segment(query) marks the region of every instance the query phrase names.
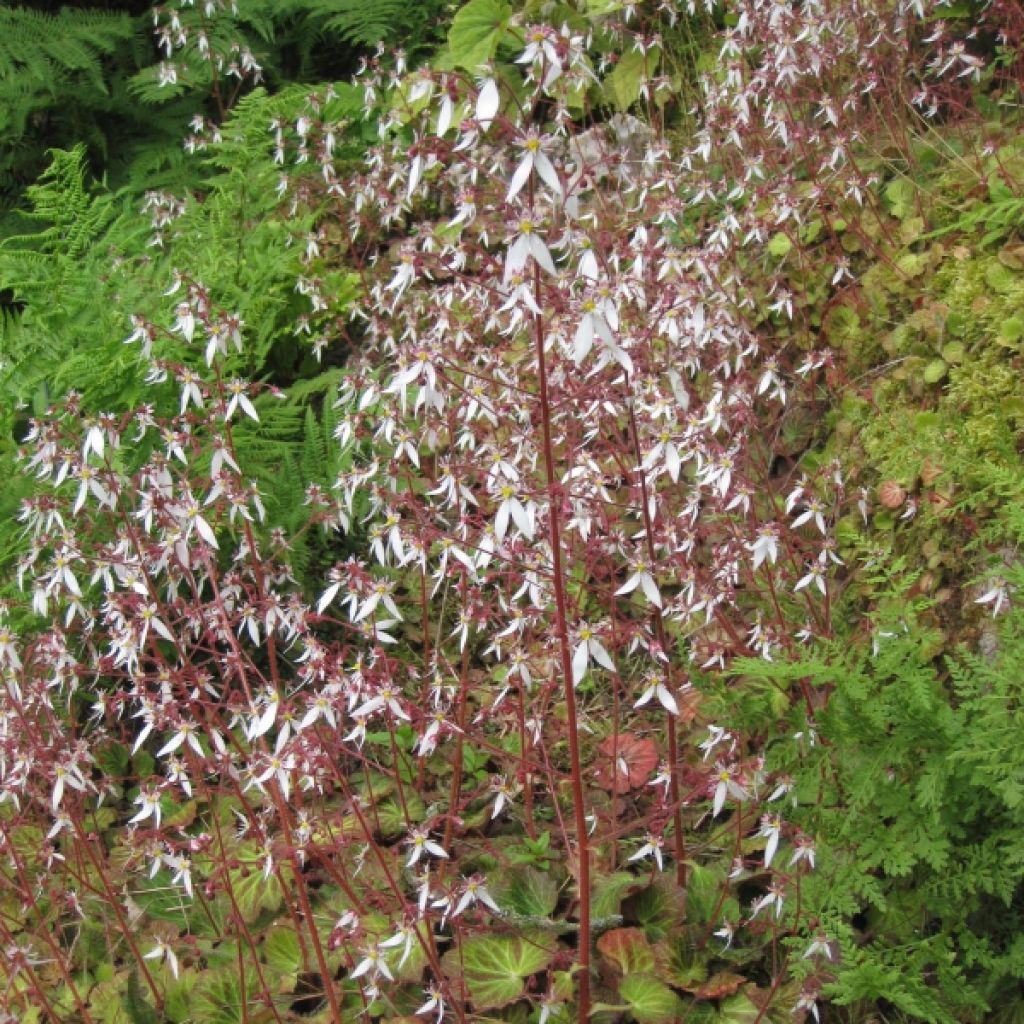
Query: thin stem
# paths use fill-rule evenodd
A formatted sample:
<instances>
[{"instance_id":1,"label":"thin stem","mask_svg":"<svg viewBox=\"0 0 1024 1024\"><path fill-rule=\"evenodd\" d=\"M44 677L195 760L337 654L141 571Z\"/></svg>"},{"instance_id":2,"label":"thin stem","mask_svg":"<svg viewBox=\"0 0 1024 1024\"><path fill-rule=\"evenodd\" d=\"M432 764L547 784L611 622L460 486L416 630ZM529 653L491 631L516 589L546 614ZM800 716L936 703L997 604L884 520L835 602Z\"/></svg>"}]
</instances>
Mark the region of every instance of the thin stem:
<instances>
[{"instance_id":1,"label":"thin stem","mask_svg":"<svg viewBox=\"0 0 1024 1024\"><path fill-rule=\"evenodd\" d=\"M549 538L552 554L553 581L556 605L556 626L567 715L571 778L577 846L580 926L578 954L580 971L578 1019L586 1023L590 1012L590 856L582 773L577 713L567 619L567 605L564 570L562 561L560 515L561 492L556 479L551 426L551 408L549 400L543 317L535 313L533 317L538 376L545 476L547 485ZM539 308L541 290L540 267L534 263L534 294Z\"/></svg>"}]
</instances>

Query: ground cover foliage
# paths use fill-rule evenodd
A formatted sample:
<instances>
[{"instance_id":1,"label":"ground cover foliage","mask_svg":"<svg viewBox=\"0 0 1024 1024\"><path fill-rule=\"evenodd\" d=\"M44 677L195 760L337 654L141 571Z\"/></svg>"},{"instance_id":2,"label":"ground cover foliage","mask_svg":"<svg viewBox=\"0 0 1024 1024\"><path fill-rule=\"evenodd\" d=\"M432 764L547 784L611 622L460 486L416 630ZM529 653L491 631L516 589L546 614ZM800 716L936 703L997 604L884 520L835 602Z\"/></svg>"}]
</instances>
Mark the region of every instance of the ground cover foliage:
<instances>
[{"instance_id":1,"label":"ground cover foliage","mask_svg":"<svg viewBox=\"0 0 1024 1024\"><path fill-rule=\"evenodd\" d=\"M4 470L0 631L0 940L4 1014L19 1021L214 1022L377 1020L714 1022L1019 1020L1022 1000L1020 678L1024 292L1024 151L1019 140L1021 14L1016 4L735 2L703 9L673 2L471 0L426 26L416 5L393 6L405 53L367 48L354 81L261 83L263 52L283 25L369 42L367 5L165 4L153 16L162 59L132 81L140 101L203 102L185 141L180 188L114 191L95 179L83 145L53 150L0 251L0 283L14 299L3 321Z\"/></svg>"}]
</instances>

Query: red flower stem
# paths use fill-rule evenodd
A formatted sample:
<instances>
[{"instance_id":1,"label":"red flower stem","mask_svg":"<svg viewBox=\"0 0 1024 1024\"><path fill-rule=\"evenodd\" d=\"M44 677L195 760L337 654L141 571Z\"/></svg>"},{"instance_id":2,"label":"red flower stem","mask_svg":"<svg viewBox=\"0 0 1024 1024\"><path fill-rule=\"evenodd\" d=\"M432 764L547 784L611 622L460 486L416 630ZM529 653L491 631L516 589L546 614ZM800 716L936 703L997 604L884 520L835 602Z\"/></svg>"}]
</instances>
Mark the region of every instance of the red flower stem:
<instances>
[{"instance_id":1,"label":"red flower stem","mask_svg":"<svg viewBox=\"0 0 1024 1024\"><path fill-rule=\"evenodd\" d=\"M551 429L551 407L549 399L545 347L545 335L542 315L533 314L538 373L544 464L549 510L548 518L556 609L556 627L567 716L570 764L578 863L579 915L579 998L577 1019L586 1023L590 1013L590 870L585 798L583 787L577 712L568 636L567 605L561 547L560 513L561 491L556 479ZM540 265L534 262L534 293L539 308L541 298Z\"/></svg>"},{"instance_id":2,"label":"red flower stem","mask_svg":"<svg viewBox=\"0 0 1024 1024\"><path fill-rule=\"evenodd\" d=\"M683 827L678 779L679 750L675 717L671 711L666 710L669 763L669 796L673 814L673 844L677 884L684 893L687 883L686 848ZM657 563L653 537L653 527L650 516L646 475L641 466L642 460L635 414L631 399L627 396L627 405L631 436L641 492L641 507L648 558L653 571ZM654 620L656 636L665 660L665 681L670 693L676 696L670 654L661 609L655 610ZM629 378L627 373L626 385L629 389Z\"/></svg>"}]
</instances>

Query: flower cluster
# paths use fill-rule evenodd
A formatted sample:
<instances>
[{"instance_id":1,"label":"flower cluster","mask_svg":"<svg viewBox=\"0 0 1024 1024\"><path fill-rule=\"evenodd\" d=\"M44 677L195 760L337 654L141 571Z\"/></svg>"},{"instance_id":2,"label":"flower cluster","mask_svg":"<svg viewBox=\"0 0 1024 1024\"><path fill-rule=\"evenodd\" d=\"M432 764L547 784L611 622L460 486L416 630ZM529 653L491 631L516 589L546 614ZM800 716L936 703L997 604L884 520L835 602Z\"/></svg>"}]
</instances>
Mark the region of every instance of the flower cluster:
<instances>
[{"instance_id":1,"label":"flower cluster","mask_svg":"<svg viewBox=\"0 0 1024 1024\"><path fill-rule=\"evenodd\" d=\"M0 669L8 696L0 713L0 801L8 883L27 900L62 890L63 902L46 901L40 932L54 961L65 955L56 936L84 907L124 935L155 1004L194 957L192 925L135 944L134 897L166 889L183 906L224 899L239 936L266 910L289 916L304 973L316 972L335 1020L413 984L423 1019L465 1018L466 950L482 924L508 924L513 912L488 874L508 866L507 826L529 838L557 829L579 943L540 948L538 963L580 967L536 996L541 1020L590 1005L591 906L597 872L671 870L684 888L697 830L729 867L718 909L742 878L758 892L739 916L709 930L730 946L740 927L801 936L799 880L816 867L814 840L785 818L796 797L761 749L703 711L701 684L741 657L771 660L831 631L831 608L845 578L833 526L851 502L841 465L813 463L800 473L782 435L786 415L815 416L829 369L787 254L803 227L820 220L832 289L846 287L848 262L835 226L845 207L872 203L872 181L857 169L857 126L865 108L895 102L892 64L917 75L925 107L949 102L938 81L972 78L977 60L935 28L916 46L930 4L739 2L717 70L702 82L701 118L689 144L622 112L583 128L583 97L640 59L635 100L655 111L672 89L659 57L686 4L660 3L646 24L631 5L592 15L588 32L565 25L514 25L521 49L513 65L386 73L374 57L357 83L380 138L356 173L335 160L340 122L326 115L335 91L311 95L301 115L269 127L282 204L303 214L296 336L314 333L317 356L334 341L323 261L357 268L365 285L350 330L360 342L334 397L340 471L330 490L309 483L307 530L330 529L322 575L304 590L244 453L280 394L242 377L247 325L184 269L171 277L159 316L131 312L131 335L154 400L118 414L85 409L75 394L29 430L24 463L39 485L21 512L27 543L17 571L32 611L48 625L23 641L0 619ZM204 25L223 4L169 6L156 17L168 85L191 60L242 83L261 73L250 52L219 53ZM833 947L815 930L797 1009L813 1012ZM114 850L95 850L93 824L104 811L121 817ZM148 201L158 231L172 230L180 209L165 196ZM23 851L30 828L45 836L46 870L33 871ZM593 39L598 32L624 55L614 70ZM998 610L1007 597L997 585L978 600ZM841 72L845 95L824 87Z\"/></svg>"}]
</instances>

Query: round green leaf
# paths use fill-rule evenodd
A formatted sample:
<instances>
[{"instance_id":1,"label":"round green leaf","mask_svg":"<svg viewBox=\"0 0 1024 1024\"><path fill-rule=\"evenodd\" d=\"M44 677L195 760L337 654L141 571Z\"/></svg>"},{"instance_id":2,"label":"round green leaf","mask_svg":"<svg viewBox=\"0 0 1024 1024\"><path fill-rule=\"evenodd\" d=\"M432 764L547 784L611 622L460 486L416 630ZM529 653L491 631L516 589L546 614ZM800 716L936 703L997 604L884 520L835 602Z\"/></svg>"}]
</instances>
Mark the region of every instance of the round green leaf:
<instances>
[{"instance_id":1,"label":"round green leaf","mask_svg":"<svg viewBox=\"0 0 1024 1024\"><path fill-rule=\"evenodd\" d=\"M497 0L472 0L455 15L448 37L450 55L454 64L470 71L476 71L493 57L499 42L506 30L511 9L508 5Z\"/></svg>"},{"instance_id":2,"label":"round green leaf","mask_svg":"<svg viewBox=\"0 0 1024 1024\"><path fill-rule=\"evenodd\" d=\"M945 377L948 371L948 364L942 359L935 359L928 363L925 367L922 374L924 381L929 384L937 383Z\"/></svg>"},{"instance_id":3,"label":"round green leaf","mask_svg":"<svg viewBox=\"0 0 1024 1024\"><path fill-rule=\"evenodd\" d=\"M669 987L654 978L648 976L631 974L624 977L619 987L619 998L628 1005L630 1013L639 1024L663 1024L675 1020L680 1010L680 1000Z\"/></svg>"},{"instance_id":4,"label":"round green leaf","mask_svg":"<svg viewBox=\"0 0 1024 1024\"><path fill-rule=\"evenodd\" d=\"M455 981L464 985L470 1000L477 1010L500 1008L522 997L525 987L525 979L548 966L554 955L554 950L546 945L543 939L537 940L520 936L483 936L469 937L456 948L448 951L442 959L442 966L446 974Z\"/></svg>"},{"instance_id":5,"label":"round green leaf","mask_svg":"<svg viewBox=\"0 0 1024 1024\"><path fill-rule=\"evenodd\" d=\"M553 913L558 901L558 885L554 877L548 872L542 872L530 867L523 867L509 870L498 887L497 897L503 909L524 917L547 918Z\"/></svg>"},{"instance_id":6,"label":"round green leaf","mask_svg":"<svg viewBox=\"0 0 1024 1024\"><path fill-rule=\"evenodd\" d=\"M643 82L656 73L660 59L660 51L656 47L644 54L632 49L621 56L614 68L606 78L604 84L605 92L609 100L621 111L625 111L639 98Z\"/></svg>"}]
</instances>

